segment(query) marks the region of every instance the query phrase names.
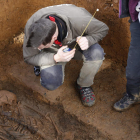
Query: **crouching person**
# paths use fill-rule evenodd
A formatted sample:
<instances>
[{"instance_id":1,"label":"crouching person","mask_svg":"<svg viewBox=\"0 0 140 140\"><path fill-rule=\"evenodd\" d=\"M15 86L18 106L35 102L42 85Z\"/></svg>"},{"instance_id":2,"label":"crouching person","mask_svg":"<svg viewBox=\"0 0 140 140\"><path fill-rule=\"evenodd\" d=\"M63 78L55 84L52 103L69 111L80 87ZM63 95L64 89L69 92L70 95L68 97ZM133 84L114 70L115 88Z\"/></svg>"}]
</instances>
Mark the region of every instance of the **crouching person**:
<instances>
[{"instance_id":1,"label":"crouching person","mask_svg":"<svg viewBox=\"0 0 140 140\"><path fill-rule=\"evenodd\" d=\"M39 69L41 78L40 80L42 86L49 90L54 90L63 84L64 78L64 71L66 63L73 59L83 59L83 66L80 73L76 84L80 94L82 103L86 106L92 106L95 102L95 97L94 92L91 86L93 84L93 80L104 59L104 51L102 47L98 43L102 38L106 36L108 29L107 25L100 21L94 18L92 20L82 37L80 37L85 28L90 20L92 16L90 13L83 8L78 7L74 5L67 4L52 6L41 9L31 16L27 23L25 27L25 34L24 38L23 51L24 61L32 65L36 66L35 70L37 70L37 75L39 75ZM77 43L78 43L79 49L72 49L71 51L65 52L67 42L71 41L72 39L76 39Z\"/></svg>"}]
</instances>

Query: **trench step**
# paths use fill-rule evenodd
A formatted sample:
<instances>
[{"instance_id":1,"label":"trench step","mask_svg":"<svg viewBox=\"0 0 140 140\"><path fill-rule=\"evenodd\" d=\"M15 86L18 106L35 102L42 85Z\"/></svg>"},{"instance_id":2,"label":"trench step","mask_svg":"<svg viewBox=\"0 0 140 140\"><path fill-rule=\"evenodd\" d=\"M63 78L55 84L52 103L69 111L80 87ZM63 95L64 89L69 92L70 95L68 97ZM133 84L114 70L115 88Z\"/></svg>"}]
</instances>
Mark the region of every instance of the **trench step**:
<instances>
[{"instance_id":1,"label":"trench step","mask_svg":"<svg viewBox=\"0 0 140 140\"><path fill-rule=\"evenodd\" d=\"M81 103L79 96L75 88L75 82L78 76L82 63L77 61L72 60L71 62L66 65L66 72L64 84L54 91L49 91L40 85L40 77L35 76L33 70L33 66L27 64L23 61L16 65L14 65L8 73L11 76L17 79L29 88L38 93L49 102L53 104L57 104L58 103L63 105L65 112L77 117L78 120L92 126L98 130L109 139L116 140L136 140L140 139L139 126L139 105L131 108L127 111L123 112L116 112L112 107L114 103L122 97L122 91L125 91L125 83L126 85L125 76L125 72L118 69L111 69L110 67L112 62L109 60L105 60L99 71L96 76L94 81L95 83L93 87L95 91L96 101L95 105L91 107L84 107Z\"/></svg>"}]
</instances>

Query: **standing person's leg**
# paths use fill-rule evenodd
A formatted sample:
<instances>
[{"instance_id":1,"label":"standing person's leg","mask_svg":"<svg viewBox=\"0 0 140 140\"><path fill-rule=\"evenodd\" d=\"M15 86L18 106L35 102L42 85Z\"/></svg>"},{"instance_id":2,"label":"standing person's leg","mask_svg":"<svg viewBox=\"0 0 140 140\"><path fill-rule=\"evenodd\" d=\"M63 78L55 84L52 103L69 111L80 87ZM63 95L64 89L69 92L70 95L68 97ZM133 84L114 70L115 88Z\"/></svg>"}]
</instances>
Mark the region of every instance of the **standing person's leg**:
<instances>
[{"instance_id":1,"label":"standing person's leg","mask_svg":"<svg viewBox=\"0 0 140 140\"><path fill-rule=\"evenodd\" d=\"M95 96L92 88L91 87L91 86L93 83L94 78L100 67L101 66L104 59L104 51L102 47L98 44L95 44L91 46L90 45L89 49L82 51L81 51L83 55L83 68L82 66L81 71L78 79L77 80L77 86L79 90L81 96L81 100L84 105L87 106L92 106L95 102Z\"/></svg>"},{"instance_id":2,"label":"standing person's leg","mask_svg":"<svg viewBox=\"0 0 140 140\"><path fill-rule=\"evenodd\" d=\"M126 92L124 96L121 100L114 104L114 108L119 111L122 111L130 107L132 104L140 102L139 101L140 93L140 23L138 21L130 24L131 38L130 47L129 49L127 62L126 73L127 82L126 87Z\"/></svg>"},{"instance_id":3,"label":"standing person's leg","mask_svg":"<svg viewBox=\"0 0 140 140\"><path fill-rule=\"evenodd\" d=\"M62 63L60 64L48 67L43 66L42 68L41 66L41 70L40 77L41 75L40 81L42 86L49 90L54 90L56 89L63 84L64 80L64 72L65 64L67 63Z\"/></svg>"}]
</instances>

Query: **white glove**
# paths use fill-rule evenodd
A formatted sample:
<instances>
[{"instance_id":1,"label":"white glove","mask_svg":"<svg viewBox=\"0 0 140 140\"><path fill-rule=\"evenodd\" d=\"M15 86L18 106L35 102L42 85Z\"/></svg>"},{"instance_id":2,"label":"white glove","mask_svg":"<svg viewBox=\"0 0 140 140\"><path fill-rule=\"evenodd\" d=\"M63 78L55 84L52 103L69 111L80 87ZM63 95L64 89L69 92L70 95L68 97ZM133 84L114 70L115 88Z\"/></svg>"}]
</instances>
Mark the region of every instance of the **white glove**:
<instances>
[{"instance_id":1,"label":"white glove","mask_svg":"<svg viewBox=\"0 0 140 140\"><path fill-rule=\"evenodd\" d=\"M140 1L139 1L137 6L136 7L136 11L139 12L140 12Z\"/></svg>"}]
</instances>

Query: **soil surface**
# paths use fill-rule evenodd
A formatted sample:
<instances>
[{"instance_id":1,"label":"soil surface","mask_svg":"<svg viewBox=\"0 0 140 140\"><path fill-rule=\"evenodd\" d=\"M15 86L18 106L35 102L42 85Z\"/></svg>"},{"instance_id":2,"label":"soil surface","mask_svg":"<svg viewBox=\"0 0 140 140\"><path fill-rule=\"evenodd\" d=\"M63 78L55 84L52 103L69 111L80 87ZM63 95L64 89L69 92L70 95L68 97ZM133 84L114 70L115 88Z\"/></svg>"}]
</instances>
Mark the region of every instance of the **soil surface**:
<instances>
[{"instance_id":1,"label":"soil surface","mask_svg":"<svg viewBox=\"0 0 140 140\"><path fill-rule=\"evenodd\" d=\"M51 1L51 3L41 0L40 2L35 0L31 5L31 0L22 2L12 3L9 1L1 1L2 12L1 12L0 16L3 20L0 20L0 27L4 27L2 29L0 43L0 100L0 140L24 140L28 139L35 140L140 140L139 128L140 114L139 105L136 105L124 112L116 112L113 108L113 104L121 98L126 89L126 85L125 68L127 59L127 55L130 42L130 36L128 18L124 19L118 19L118 0L102 1L104 0L93 0L95 1L88 0L84 2L80 0L74 1ZM33 72L33 66L27 64L23 62L22 48L23 40L23 29L28 18L37 10L46 6L55 4L70 3L87 8L92 14L93 14L97 7L101 10L96 16L96 18L106 23L110 29L108 34L100 43L106 53L105 59L94 80L94 85L91 87L95 90L96 102L93 107L84 107L81 103L78 93L75 87L75 83L82 65L82 61L72 60L66 65L64 84L55 91L48 91L40 85L39 78L41 77L36 77ZM17 11L16 15L11 15L10 12ZM6 16L4 16L5 10L6 12ZM18 18L15 20L17 14Z\"/></svg>"}]
</instances>

